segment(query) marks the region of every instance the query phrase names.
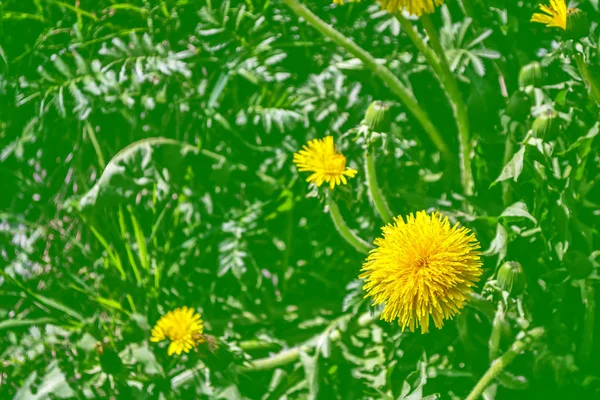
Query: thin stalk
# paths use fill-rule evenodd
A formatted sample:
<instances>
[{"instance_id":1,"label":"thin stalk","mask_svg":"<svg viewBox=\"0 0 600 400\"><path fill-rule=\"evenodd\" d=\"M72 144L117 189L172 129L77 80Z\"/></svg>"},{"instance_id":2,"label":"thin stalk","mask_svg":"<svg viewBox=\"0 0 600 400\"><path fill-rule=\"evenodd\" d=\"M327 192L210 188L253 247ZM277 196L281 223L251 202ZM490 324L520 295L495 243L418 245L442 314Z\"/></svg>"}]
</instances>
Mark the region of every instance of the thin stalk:
<instances>
[{"instance_id":1,"label":"thin stalk","mask_svg":"<svg viewBox=\"0 0 600 400\"><path fill-rule=\"evenodd\" d=\"M369 193L377 211L385 223L389 222L393 219L393 215L385 198L381 190L377 180L375 163L373 150L365 150L364 158L367 182Z\"/></svg>"},{"instance_id":2,"label":"thin stalk","mask_svg":"<svg viewBox=\"0 0 600 400\"><path fill-rule=\"evenodd\" d=\"M415 31L414 27L410 21L403 16L401 12L399 12L394 14L394 15L411 41L417 48L425 58L432 68L437 76L441 79L442 74L442 69L439 58L433 50L428 46L420 35Z\"/></svg>"},{"instance_id":3,"label":"thin stalk","mask_svg":"<svg viewBox=\"0 0 600 400\"><path fill-rule=\"evenodd\" d=\"M299 358L301 352L306 352L316 345L323 335L328 335L331 342L335 342L341 339L342 334L337 328L328 327L324 332L317 335L308 341L296 347L285 350L270 357L251 361L249 366L240 368L244 372L251 372L272 369L296 362ZM360 316L357 321L358 328L364 328L374 322L380 316L369 312ZM350 314L342 315L338 320L340 322L348 322L351 318Z\"/></svg>"},{"instance_id":4,"label":"thin stalk","mask_svg":"<svg viewBox=\"0 0 600 400\"><path fill-rule=\"evenodd\" d=\"M509 127L506 135L505 146L503 161L503 165L507 165L513 157L513 150L514 146L513 142L514 136L512 129ZM509 179L502 182L502 191L503 203L506 208L511 204L513 204L512 199L512 185Z\"/></svg>"},{"instance_id":5,"label":"thin stalk","mask_svg":"<svg viewBox=\"0 0 600 400\"><path fill-rule=\"evenodd\" d=\"M98 160L99 165L101 170L105 169L106 165L102 151L94 131L94 129L90 124L90 123L86 121L84 127L84 129L88 135L91 142L96 153Z\"/></svg>"},{"instance_id":6,"label":"thin stalk","mask_svg":"<svg viewBox=\"0 0 600 400\"><path fill-rule=\"evenodd\" d=\"M372 55L357 45L338 31L315 15L308 9L296 0L283 0L297 15L303 18L312 26L335 43L362 61L366 67L373 71L376 75L386 83L390 89L400 100L419 122L437 148L446 160L451 160L449 149L441 134L410 92L388 68L378 63Z\"/></svg>"},{"instance_id":7,"label":"thin stalk","mask_svg":"<svg viewBox=\"0 0 600 400\"><path fill-rule=\"evenodd\" d=\"M502 335L502 326L504 318L504 311L502 306L502 302L498 302L498 307L492 325L492 330L489 341L489 359L493 360L497 358L499 353L500 343Z\"/></svg>"},{"instance_id":8,"label":"thin stalk","mask_svg":"<svg viewBox=\"0 0 600 400\"><path fill-rule=\"evenodd\" d=\"M460 149L461 180L465 196L472 196L474 187L471 164L471 155L472 149L470 129L468 114L466 105L464 101L457 81L451 70L437 32L428 15L424 14L420 19L427 34L432 47L437 54L440 66L440 73L439 78L444 86L450 98L453 111L458 125Z\"/></svg>"},{"instance_id":9,"label":"thin stalk","mask_svg":"<svg viewBox=\"0 0 600 400\"><path fill-rule=\"evenodd\" d=\"M589 280L582 283L582 295L585 308L583 328L583 337L579 353L581 364L586 365L589 361L592 351L594 343L595 308L595 291L592 281Z\"/></svg>"},{"instance_id":10,"label":"thin stalk","mask_svg":"<svg viewBox=\"0 0 600 400\"><path fill-rule=\"evenodd\" d=\"M330 192L327 197L327 204L329 208L329 212L336 228L340 235L351 245L358 251L367 255L372 248L370 244L361 238L348 227L341 214L338 206Z\"/></svg>"},{"instance_id":11,"label":"thin stalk","mask_svg":"<svg viewBox=\"0 0 600 400\"><path fill-rule=\"evenodd\" d=\"M536 340L542 337L545 333L544 328L540 327L531 330L521 339L517 340L512 344L510 349L501 356L493 361L490 367L477 383L466 399L467 400L475 400L479 398L483 392L492 382L519 354L528 349L531 344Z\"/></svg>"}]
</instances>

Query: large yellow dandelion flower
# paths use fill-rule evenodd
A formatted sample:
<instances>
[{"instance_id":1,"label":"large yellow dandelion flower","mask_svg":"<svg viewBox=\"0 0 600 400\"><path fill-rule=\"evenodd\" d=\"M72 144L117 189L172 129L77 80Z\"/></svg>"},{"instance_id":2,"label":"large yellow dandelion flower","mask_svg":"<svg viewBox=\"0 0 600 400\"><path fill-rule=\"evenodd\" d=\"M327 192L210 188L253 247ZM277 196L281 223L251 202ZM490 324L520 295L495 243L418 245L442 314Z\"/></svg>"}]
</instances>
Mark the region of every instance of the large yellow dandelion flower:
<instances>
[{"instance_id":1,"label":"large yellow dandelion flower","mask_svg":"<svg viewBox=\"0 0 600 400\"><path fill-rule=\"evenodd\" d=\"M424 13L430 14L435 11L435 6L443 5L443 0L376 0L381 4L382 8L391 13L396 13L401 12L404 10L413 15L420 16ZM333 0L334 3L343 5L345 1L352 2L357 2L361 0Z\"/></svg>"},{"instance_id":2,"label":"large yellow dandelion flower","mask_svg":"<svg viewBox=\"0 0 600 400\"><path fill-rule=\"evenodd\" d=\"M567 25L567 16L576 10L572 8L567 8L565 0L550 0L550 5L547 6L540 4L538 8L546 14L538 13L534 13L530 21L542 23L549 27L559 27L566 31Z\"/></svg>"},{"instance_id":3,"label":"large yellow dandelion flower","mask_svg":"<svg viewBox=\"0 0 600 400\"><path fill-rule=\"evenodd\" d=\"M169 312L161 317L152 330L151 342L158 342L169 339L171 342L168 348L168 355L176 354L179 355L182 351L188 353L191 348L204 341L202 336L203 330L203 322L200 314L196 313L193 308L183 307Z\"/></svg>"},{"instance_id":4,"label":"large yellow dandelion flower","mask_svg":"<svg viewBox=\"0 0 600 400\"><path fill-rule=\"evenodd\" d=\"M319 186L324 182L329 183L330 188L333 189L335 185L346 184L347 182L346 176L351 178L356 175L357 170L346 168L346 157L336 151L333 138L334 137L328 136L323 139L315 139L310 141L299 152L294 154L293 162L299 167L299 171L303 172L307 171L314 172L305 180Z\"/></svg>"},{"instance_id":5,"label":"large yellow dandelion flower","mask_svg":"<svg viewBox=\"0 0 600 400\"><path fill-rule=\"evenodd\" d=\"M441 328L445 319L450 319L463 307L469 294L481 275L480 246L475 236L469 229L457 225L452 226L447 218L436 212L430 215L421 210L414 217L413 213L406 218L397 217L394 222L382 228L383 237L375 240L376 248L371 251L362 269L361 279L365 281L364 289L373 300L374 305L385 303L381 318L391 323L397 318L403 330L408 326L411 331L420 326L422 334L428 331L430 315L437 328Z\"/></svg>"}]
</instances>

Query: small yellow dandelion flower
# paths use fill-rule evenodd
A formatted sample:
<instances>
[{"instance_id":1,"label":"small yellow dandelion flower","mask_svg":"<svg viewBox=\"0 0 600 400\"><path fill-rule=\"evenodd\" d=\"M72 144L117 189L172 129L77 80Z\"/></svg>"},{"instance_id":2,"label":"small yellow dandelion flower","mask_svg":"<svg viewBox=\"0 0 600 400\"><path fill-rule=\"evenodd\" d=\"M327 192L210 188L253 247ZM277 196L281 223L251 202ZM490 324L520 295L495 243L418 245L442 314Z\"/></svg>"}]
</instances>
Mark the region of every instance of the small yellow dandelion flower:
<instances>
[{"instance_id":1,"label":"small yellow dandelion flower","mask_svg":"<svg viewBox=\"0 0 600 400\"><path fill-rule=\"evenodd\" d=\"M424 13L430 14L435 11L435 6L443 5L443 0L377 0L381 5L382 8L393 14L400 12L404 10L413 15L420 16ZM346 1L353 2L357 2L361 0L333 0L333 3L343 5Z\"/></svg>"},{"instance_id":2,"label":"small yellow dandelion flower","mask_svg":"<svg viewBox=\"0 0 600 400\"><path fill-rule=\"evenodd\" d=\"M533 22L543 23L548 27L557 27L566 30L567 26L567 16L576 10L572 8L567 8L565 0L550 0L550 5L548 6L540 4L538 8L546 14L538 13L534 13L530 21Z\"/></svg>"},{"instance_id":3,"label":"small yellow dandelion flower","mask_svg":"<svg viewBox=\"0 0 600 400\"><path fill-rule=\"evenodd\" d=\"M187 353L199 343L203 342L202 334L203 332L203 322L200 314L196 313L193 308L183 307L169 312L160 318L152 330L151 342L158 342L169 339L171 342L168 348L168 355L176 354L179 355L183 351Z\"/></svg>"},{"instance_id":4,"label":"small yellow dandelion flower","mask_svg":"<svg viewBox=\"0 0 600 400\"><path fill-rule=\"evenodd\" d=\"M397 217L394 222L382 228L383 237L375 240L376 248L372 250L363 266L360 278L365 281L364 289L373 300L374 305L385 303L381 318L391 323L397 318L403 330L408 326L412 332L420 325L422 334L428 331L430 315L437 328L442 328L444 319L451 319L464 305L470 292L482 273L479 248L479 244L475 236L469 229L457 225L452 226L447 218L436 212L430 215L421 210L415 217L412 213L407 218Z\"/></svg>"},{"instance_id":5,"label":"small yellow dandelion flower","mask_svg":"<svg viewBox=\"0 0 600 400\"><path fill-rule=\"evenodd\" d=\"M310 141L298 153L294 154L293 160L301 172L309 171L313 173L305 180L319 186L324 182L329 183L330 188L333 189L335 185L346 184L347 182L346 176L351 178L355 176L358 171L353 169L346 168L346 157L336 151L333 139L330 135L322 139L315 139Z\"/></svg>"}]
</instances>

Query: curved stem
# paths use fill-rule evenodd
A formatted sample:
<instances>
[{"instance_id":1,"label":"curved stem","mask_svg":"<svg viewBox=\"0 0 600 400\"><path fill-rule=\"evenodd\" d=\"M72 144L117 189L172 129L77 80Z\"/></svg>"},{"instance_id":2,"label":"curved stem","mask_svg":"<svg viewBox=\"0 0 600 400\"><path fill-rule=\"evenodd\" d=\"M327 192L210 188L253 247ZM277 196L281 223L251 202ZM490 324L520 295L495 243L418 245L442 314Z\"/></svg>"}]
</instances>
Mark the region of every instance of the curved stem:
<instances>
[{"instance_id":1,"label":"curved stem","mask_svg":"<svg viewBox=\"0 0 600 400\"><path fill-rule=\"evenodd\" d=\"M424 14L420 19L427 34L431 45L437 54L439 61L439 77L447 92L450 98L453 111L456 118L459 132L461 171L461 179L464 193L467 197L473 195L473 189L474 185L470 158L472 149L470 129L468 114L466 105L463 99L458 83L449 66L444 50L441 45L439 37L428 15Z\"/></svg>"},{"instance_id":2,"label":"curved stem","mask_svg":"<svg viewBox=\"0 0 600 400\"><path fill-rule=\"evenodd\" d=\"M385 223L389 222L393 219L393 215L380 188L377 180L375 163L373 151L368 149L365 151L364 158L367 182L371 199L377 211Z\"/></svg>"},{"instance_id":3,"label":"curved stem","mask_svg":"<svg viewBox=\"0 0 600 400\"><path fill-rule=\"evenodd\" d=\"M521 339L514 342L509 350L501 356L493 361L490 367L477 383L476 385L466 399L467 400L477 400L483 392L492 382L519 354L528 349L531 344L536 340L542 337L545 333L544 328L539 327L531 330Z\"/></svg>"},{"instance_id":4,"label":"curved stem","mask_svg":"<svg viewBox=\"0 0 600 400\"><path fill-rule=\"evenodd\" d=\"M378 63L376 59L369 53L319 18L297 0L283 0L297 15L303 18L312 26L324 35L362 61L366 67L370 69L386 83L390 89L400 100L419 122L430 138L446 160L451 160L449 149L438 129L434 126L426 112L424 111L410 92L390 70L384 66Z\"/></svg>"},{"instance_id":5,"label":"curved stem","mask_svg":"<svg viewBox=\"0 0 600 400\"><path fill-rule=\"evenodd\" d=\"M251 372L272 369L295 362L299 359L301 352L310 350L313 347L318 344L319 339L324 335L328 335L331 342L335 342L341 339L342 333L334 326L329 326L324 332L317 335L301 345L288 349L269 357L252 361L250 361L248 366L244 367L240 367L240 371L245 372ZM368 326L378 318L379 314L373 314L369 312L360 316L357 321L358 328L363 328ZM337 319L338 323L351 321L351 314L346 314Z\"/></svg>"},{"instance_id":6,"label":"curved stem","mask_svg":"<svg viewBox=\"0 0 600 400\"><path fill-rule=\"evenodd\" d=\"M411 41L417 48L425 58L432 68L437 76L441 79L442 73L442 69L439 58L433 50L428 46L420 35L415 31L414 27L410 21L403 16L401 12L399 12L394 14L394 15Z\"/></svg>"},{"instance_id":7,"label":"curved stem","mask_svg":"<svg viewBox=\"0 0 600 400\"><path fill-rule=\"evenodd\" d=\"M327 197L327 203L331 217L337 230L344 239L358 251L367 255L373 246L364 240L351 230L345 222L340 212L338 205L333 199L330 192Z\"/></svg>"}]
</instances>

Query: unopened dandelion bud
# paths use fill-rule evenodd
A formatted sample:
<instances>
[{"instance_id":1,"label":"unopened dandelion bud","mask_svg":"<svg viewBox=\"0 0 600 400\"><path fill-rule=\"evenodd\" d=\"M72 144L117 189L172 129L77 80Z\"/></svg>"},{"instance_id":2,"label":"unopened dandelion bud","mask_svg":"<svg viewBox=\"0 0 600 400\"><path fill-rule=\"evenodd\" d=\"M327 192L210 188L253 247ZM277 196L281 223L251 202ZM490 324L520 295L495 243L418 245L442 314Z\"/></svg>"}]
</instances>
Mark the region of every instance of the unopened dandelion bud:
<instances>
[{"instance_id":1,"label":"unopened dandelion bud","mask_svg":"<svg viewBox=\"0 0 600 400\"><path fill-rule=\"evenodd\" d=\"M569 9L567 14L566 31L566 37L570 39L579 39L588 36L590 32L590 24L586 13L578 9Z\"/></svg>"},{"instance_id":2,"label":"unopened dandelion bud","mask_svg":"<svg viewBox=\"0 0 600 400\"><path fill-rule=\"evenodd\" d=\"M389 132L391 125L391 121L390 106L382 101L373 101L369 106L366 113L365 118L365 124L369 127L371 131L378 132Z\"/></svg>"},{"instance_id":3,"label":"unopened dandelion bud","mask_svg":"<svg viewBox=\"0 0 600 400\"><path fill-rule=\"evenodd\" d=\"M526 287L526 277L522 266L517 262L508 261L504 263L499 269L497 275L497 284L502 290L508 292L512 295L517 296L523 293Z\"/></svg>"},{"instance_id":4,"label":"unopened dandelion bud","mask_svg":"<svg viewBox=\"0 0 600 400\"><path fill-rule=\"evenodd\" d=\"M566 253L564 259L564 263L571 276L576 279L581 279L585 278L590 275L593 270L593 266L592 262L587 255L580 251L575 250L571 250Z\"/></svg>"},{"instance_id":5,"label":"unopened dandelion bud","mask_svg":"<svg viewBox=\"0 0 600 400\"><path fill-rule=\"evenodd\" d=\"M560 128L560 119L555 111L548 111L541 114L537 117L533 123L532 128L532 132L535 137L546 140L550 140L555 138Z\"/></svg>"},{"instance_id":6,"label":"unopened dandelion bud","mask_svg":"<svg viewBox=\"0 0 600 400\"><path fill-rule=\"evenodd\" d=\"M538 61L534 61L522 67L519 74L519 84L520 88L524 88L530 86L537 87L541 87L543 80L543 72L542 65Z\"/></svg>"}]
</instances>

